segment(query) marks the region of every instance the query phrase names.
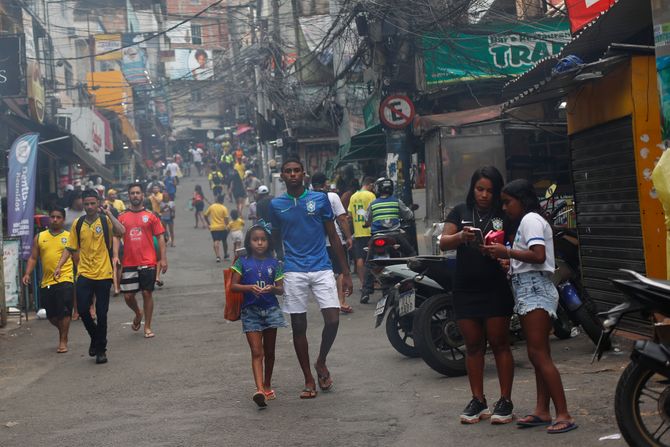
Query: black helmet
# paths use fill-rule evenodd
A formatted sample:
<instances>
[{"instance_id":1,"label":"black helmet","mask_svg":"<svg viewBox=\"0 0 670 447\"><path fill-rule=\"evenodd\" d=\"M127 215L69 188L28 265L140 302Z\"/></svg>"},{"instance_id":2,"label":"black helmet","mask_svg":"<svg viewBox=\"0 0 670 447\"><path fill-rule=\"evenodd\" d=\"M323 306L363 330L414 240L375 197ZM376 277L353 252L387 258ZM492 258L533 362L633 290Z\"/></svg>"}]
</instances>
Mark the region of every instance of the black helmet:
<instances>
[{"instance_id":1,"label":"black helmet","mask_svg":"<svg viewBox=\"0 0 670 447\"><path fill-rule=\"evenodd\" d=\"M376 196L385 195L390 195L394 193L394 184L392 180L385 177L383 177L378 179L375 183Z\"/></svg>"}]
</instances>

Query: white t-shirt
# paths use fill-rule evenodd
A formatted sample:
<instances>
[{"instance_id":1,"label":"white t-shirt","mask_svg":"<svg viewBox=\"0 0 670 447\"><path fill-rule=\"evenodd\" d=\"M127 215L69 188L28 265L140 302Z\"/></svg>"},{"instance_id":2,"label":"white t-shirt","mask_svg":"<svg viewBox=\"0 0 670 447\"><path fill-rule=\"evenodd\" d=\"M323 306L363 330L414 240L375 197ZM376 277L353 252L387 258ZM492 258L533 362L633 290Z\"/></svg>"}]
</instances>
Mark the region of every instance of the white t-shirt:
<instances>
[{"instance_id":1,"label":"white t-shirt","mask_svg":"<svg viewBox=\"0 0 670 447\"><path fill-rule=\"evenodd\" d=\"M191 149L190 152L192 155L193 162L202 162L202 157L203 151L199 148L195 149Z\"/></svg>"},{"instance_id":2,"label":"white t-shirt","mask_svg":"<svg viewBox=\"0 0 670 447\"><path fill-rule=\"evenodd\" d=\"M535 245L544 245L546 256L544 264L533 264L527 263L514 259L511 260L511 273L515 274L533 271L545 271L553 273L555 269L553 234L551 227L547 221L537 213L532 212L525 215L522 219L514 240L513 249L518 250L526 250Z\"/></svg>"},{"instance_id":3,"label":"white t-shirt","mask_svg":"<svg viewBox=\"0 0 670 447\"><path fill-rule=\"evenodd\" d=\"M336 221L336 218L342 214L346 214L346 210L344 208L339 196L335 193L329 191L327 194L333 211L334 219L333 219L338 236L340 239L343 246L345 242L342 231ZM326 246L330 246L329 238L326 235Z\"/></svg>"},{"instance_id":4,"label":"white t-shirt","mask_svg":"<svg viewBox=\"0 0 670 447\"><path fill-rule=\"evenodd\" d=\"M173 162L170 163L166 165L166 173L170 172L169 173L171 177L176 177L179 170L179 167L177 163Z\"/></svg>"}]
</instances>

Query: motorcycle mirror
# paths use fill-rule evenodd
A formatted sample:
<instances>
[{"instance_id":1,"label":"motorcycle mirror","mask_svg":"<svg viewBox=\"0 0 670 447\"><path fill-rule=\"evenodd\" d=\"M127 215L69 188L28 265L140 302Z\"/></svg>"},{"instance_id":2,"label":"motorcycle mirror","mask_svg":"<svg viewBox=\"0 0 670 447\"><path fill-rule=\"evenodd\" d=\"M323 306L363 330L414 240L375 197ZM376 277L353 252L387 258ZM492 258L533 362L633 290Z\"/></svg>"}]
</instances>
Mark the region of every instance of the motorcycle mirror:
<instances>
[{"instance_id":1,"label":"motorcycle mirror","mask_svg":"<svg viewBox=\"0 0 670 447\"><path fill-rule=\"evenodd\" d=\"M557 185L556 183L552 183L547 189L545 192L545 199L549 199L555 194L557 189Z\"/></svg>"}]
</instances>

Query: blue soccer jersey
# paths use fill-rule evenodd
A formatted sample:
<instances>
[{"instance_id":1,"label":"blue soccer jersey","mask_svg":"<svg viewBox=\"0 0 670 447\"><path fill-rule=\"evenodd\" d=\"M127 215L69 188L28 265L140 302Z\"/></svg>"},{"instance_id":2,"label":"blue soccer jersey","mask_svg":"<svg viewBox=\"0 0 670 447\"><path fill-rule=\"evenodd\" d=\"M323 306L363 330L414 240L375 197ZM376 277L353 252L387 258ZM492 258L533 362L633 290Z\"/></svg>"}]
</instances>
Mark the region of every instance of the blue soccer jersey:
<instances>
[{"instance_id":1,"label":"blue soccer jersey","mask_svg":"<svg viewBox=\"0 0 670 447\"><path fill-rule=\"evenodd\" d=\"M286 272L313 272L333 269L326 251L324 222L333 221L333 211L326 194L305 190L301 197L295 197L285 194L272 200L270 207L270 212L273 231L279 230L282 236L285 255L284 262L284 268Z\"/></svg>"}]
</instances>

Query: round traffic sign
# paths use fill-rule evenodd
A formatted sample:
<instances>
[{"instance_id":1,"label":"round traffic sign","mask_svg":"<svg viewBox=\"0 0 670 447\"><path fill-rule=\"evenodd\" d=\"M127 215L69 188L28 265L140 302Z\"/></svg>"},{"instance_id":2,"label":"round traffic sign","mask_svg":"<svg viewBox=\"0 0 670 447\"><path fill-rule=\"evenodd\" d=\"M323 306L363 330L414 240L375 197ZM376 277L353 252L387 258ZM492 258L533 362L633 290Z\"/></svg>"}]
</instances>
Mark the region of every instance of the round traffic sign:
<instances>
[{"instance_id":1,"label":"round traffic sign","mask_svg":"<svg viewBox=\"0 0 670 447\"><path fill-rule=\"evenodd\" d=\"M414 105L408 97L403 95L390 95L380 105L379 113L381 122L386 126L391 128L400 129L407 127L413 120L415 113Z\"/></svg>"}]
</instances>

